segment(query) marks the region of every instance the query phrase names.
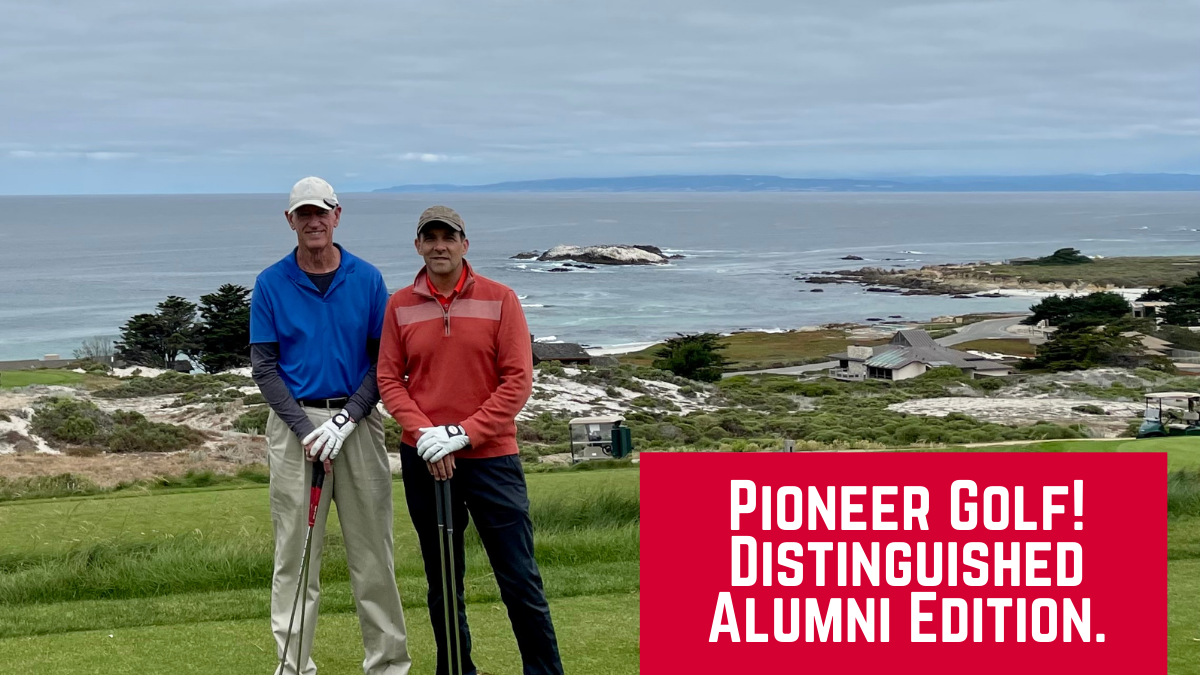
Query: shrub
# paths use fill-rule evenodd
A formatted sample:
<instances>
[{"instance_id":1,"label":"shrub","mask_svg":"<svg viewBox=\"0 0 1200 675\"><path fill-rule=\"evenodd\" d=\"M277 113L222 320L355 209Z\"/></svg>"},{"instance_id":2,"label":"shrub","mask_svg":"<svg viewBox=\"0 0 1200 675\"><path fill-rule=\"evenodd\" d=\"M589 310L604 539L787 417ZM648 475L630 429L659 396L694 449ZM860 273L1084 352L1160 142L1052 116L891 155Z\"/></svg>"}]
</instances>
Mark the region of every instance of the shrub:
<instances>
[{"instance_id":1,"label":"shrub","mask_svg":"<svg viewBox=\"0 0 1200 675\"><path fill-rule=\"evenodd\" d=\"M384 416L383 420L383 424L385 436L385 448L389 451L394 452L398 452L402 443L402 438L403 430L401 426L395 419L390 416Z\"/></svg>"},{"instance_id":2,"label":"shrub","mask_svg":"<svg viewBox=\"0 0 1200 675\"><path fill-rule=\"evenodd\" d=\"M74 445L91 445L105 448L114 452L163 452L179 450L201 443L205 437L200 432L185 426L151 422L138 412L118 411L110 415L100 411L92 402L63 397L55 397L39 402L32 424L34 432L48 439Z\"/></svg>"},{"instance_id":3,"label":"shrub","mask_svg":"<svg viewBox=\"0 0 1200 675\"><path fill-rule=\"evenodd\" d=\"M564 417L557 417L549 412L545 412L531 420L517 422L518 432L518 440L524 442L551 443L570 442L568 419Z\"/></svg>"},{"instance_id":4,"label":"shrub","mask_svg":"<svg viewBox=\"0 0 1200 675\"><path fill-rule=\"evenodd\" d=\"M267 402L261 393L253 393L245 396L242 400L244 405L248 406L265 404Z\"/></svg>"},{"instance_id":5,"label":"shrub","mask_svg":"<svg viewBox=\"0 0 1200 675\"><path fill-rule=\"evenodd\" d=\"M1108 415L1107 411L1102 407L1092 404L1081 405L1072 407L1072 411L1093 415Z\"/></svg>"},{"instance_id":6,"label":"shrub","mask_svg":"<svg viewBox=\"0 0 1200 675\"><path fill-rule=\"evenodd\" d=\"M249 410L238 417L233 423L233 429L241 433L254 434L264 434L270 411L268 406L261 406Z\"/></svg>"},{"instance_id":7,"label":"shrub","mask_svg":"<svg viewBox=\"0 0 1200 675\"><path fill-rule=\"evenodd\" d=\"M565 377L566 373L561 363L557 361L549 360L551 361L542 361L535 367L537 371L559 377Z\"/></svg>"},{"instance_id":8,"label":"shrub","mask_svg":"<svg viewBox=\"0 0 1200 675\"><path fill-rule=\"evenodd\" d=\"M96 442L102 443L104 438L111 429L112 420L89 401L80 400L69 397L53 397L39 402L31 425L33 432L49 440L73 444Z\"/></svg>"},{"instance_id":9,"label":"shrub","mask_svg":"<svg viewBox=\"0 0 1200 675\"><path fill-rule=\"evenodd\" d=\"M253 385L253 380L247 377L226 373L214 375L204 374L191 375L172 371L168 371L154 378L133 377L119 385L98 390L94 395L101 398L129 398L175 394L193 392L199 395L211 396L223 392L231 387L248 386ZM243 395L239 392L235 398L239 398Z\"/></svg>"},{"instance_id":10,"label":"shrub","mask_svg":"<svg viewBox=\"0 0 1200 675\"><path fill-rule=\"evenodd\" d=\"M999 378L993 377L986 377L976 381L978 388L984 391L991 392L997 391L1005 386L1005 382Z\"/></svg>"},{"instance_id":11,"label":"shrub","mask_svg":"<svg viewBox=\"0 0 1200 675\"><path fill-rule=\"evenodd\" d=\"M113 452L166 452L180 450L203 442L204 436L200 432L185 426L151 422L138 413L128 413L122 422L116 425L107 440L107 448Z\"/></svg>"},{"instance_id":12,"label":"shrub","mask_svg":"<svg viewBox=\"0 0 1200 675\"><path fill-rule=\"evenodd\" d=\"M678 376L699 381L712 382L720 380L722 371L727 361L719 352L728 346L719 342L719 336L712 333L704 333L690 335L680 334L676 337L668 339L654 354L657 358L652 364L654 368L670 371Z\"/></svg>"}]
</instances>

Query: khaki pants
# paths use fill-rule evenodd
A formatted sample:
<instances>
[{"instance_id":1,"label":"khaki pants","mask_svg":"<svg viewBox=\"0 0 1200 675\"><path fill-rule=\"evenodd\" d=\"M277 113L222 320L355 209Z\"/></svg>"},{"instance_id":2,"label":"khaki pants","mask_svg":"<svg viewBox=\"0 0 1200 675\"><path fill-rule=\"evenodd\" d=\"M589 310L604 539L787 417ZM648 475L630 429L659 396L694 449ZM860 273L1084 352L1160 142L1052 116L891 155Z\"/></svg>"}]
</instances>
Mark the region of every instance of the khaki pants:
<instances>
[{"instance_id":1,"label":"khaki pants","mask_svg":"<svg viewBox=\"0 0 1200 675\"><path fill-rule=\"evenodd\" d=\"M302 675L314 675L317 669L310 656L319 610L321 554L330 499L336 503L346 550L353 594L355 599L365 651L363 666L365 675L406 675L412 665L407 651L405 623L394 572L392 479L386 454L382 422L377 412L364 419L343 445L333 465L333 474L326 476L312 542L308 588L302 601L306 602L300 661ZM283 651L297 587L306 537L312 464L304 459L302 446L294 433L271 411L267 425L270 498L275 540L275 554L271 604L272 626L279 656ZM296 652L298 635L292 635L284 670L275 675L296 675ZM318 426L338 411L305 408L310 420ZM299 608L293 630L298 628Z\"/></svg>"}]
</instances>

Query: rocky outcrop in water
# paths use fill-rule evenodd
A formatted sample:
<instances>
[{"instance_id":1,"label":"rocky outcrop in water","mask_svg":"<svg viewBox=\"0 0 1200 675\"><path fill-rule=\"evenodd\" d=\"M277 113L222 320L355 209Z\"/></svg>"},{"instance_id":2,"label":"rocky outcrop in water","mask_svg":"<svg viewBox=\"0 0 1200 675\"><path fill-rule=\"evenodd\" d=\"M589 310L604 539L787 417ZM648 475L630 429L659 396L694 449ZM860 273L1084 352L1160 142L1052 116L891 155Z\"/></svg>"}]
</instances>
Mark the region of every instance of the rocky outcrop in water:
<instances>
[{"instance_id":1,"label":"rocky outcrop in water","mask_svg":"<svg viewBox=\"0 0 1200 675\"><path fill-rule=\"evenodd\" d=\"M659 247L644 245L610 245L586 246L558 245L538 256L537 261L560 261L569 260L579 263L598 265L643 265L666 264L672 259L683 256L667 256Z\"/></svg>"}]
</instances>

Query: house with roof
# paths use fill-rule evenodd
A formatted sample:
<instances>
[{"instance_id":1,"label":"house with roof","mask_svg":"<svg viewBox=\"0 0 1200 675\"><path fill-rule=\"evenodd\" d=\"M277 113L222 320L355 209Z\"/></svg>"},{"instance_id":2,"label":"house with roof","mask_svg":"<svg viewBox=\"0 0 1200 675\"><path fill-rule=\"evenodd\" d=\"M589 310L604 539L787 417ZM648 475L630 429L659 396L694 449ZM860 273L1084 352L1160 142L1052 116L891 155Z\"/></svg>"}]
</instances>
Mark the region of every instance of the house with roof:
<instances>
[{"instance_id":1,"label":"house with roof","mask_svg":"<svg viewBox=\"0 0 1200 675\"><path fill-rule=\"evenodd\" d=\"M1011 373L1013 369L1009 365L957 350L939 344L924 330L901 330L896 333L889 343L873 347L865 346L850 346L846 353L830 355L830 359L839 361L839 366L830 370L831 377L848 381L861 381L866 379L899 380L914 378L934 368L950 366L958 368L973 377L1003 376Z\"/></svg>"}]
</instances>

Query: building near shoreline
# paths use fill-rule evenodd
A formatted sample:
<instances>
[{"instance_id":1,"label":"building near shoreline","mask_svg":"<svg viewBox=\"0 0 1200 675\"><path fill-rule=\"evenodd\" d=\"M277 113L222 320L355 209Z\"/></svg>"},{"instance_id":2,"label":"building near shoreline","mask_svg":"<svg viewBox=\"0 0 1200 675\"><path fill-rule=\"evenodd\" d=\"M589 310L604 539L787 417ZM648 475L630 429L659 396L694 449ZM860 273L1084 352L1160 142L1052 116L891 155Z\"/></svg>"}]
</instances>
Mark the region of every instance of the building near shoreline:
<instances>
[{"instance_id":1,"label":"building near shoreline","mask_svg":"<svg viewBox=\"0 0 1200 675\"><path fill-rule=\"evenodd\" d=\"M901 380L914 378L934 368L951 366L956 367L975 378L1010 375L1012 369L1009 365L949 348L937 343L925 330L901 330L896 333L888 344L873 347L850 346L846 353L829 355L840 364L829 372L836 379L848 381L861 381L866 379Z\"/></svg>"},{"instance_id":2,"label":"building near shoreline","mask_svg":"<svg viewBox=\"0 0 1200 675\"><path fill-rule=\"evenodd\" d=\"M557 361L564 365L592 365L593 358L581 345L574 343L560 343L540 342L532 341L531 335L531 344L534 365L547 361Z\"/></svg>"}]
</instances>

